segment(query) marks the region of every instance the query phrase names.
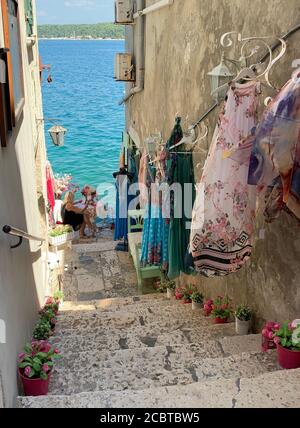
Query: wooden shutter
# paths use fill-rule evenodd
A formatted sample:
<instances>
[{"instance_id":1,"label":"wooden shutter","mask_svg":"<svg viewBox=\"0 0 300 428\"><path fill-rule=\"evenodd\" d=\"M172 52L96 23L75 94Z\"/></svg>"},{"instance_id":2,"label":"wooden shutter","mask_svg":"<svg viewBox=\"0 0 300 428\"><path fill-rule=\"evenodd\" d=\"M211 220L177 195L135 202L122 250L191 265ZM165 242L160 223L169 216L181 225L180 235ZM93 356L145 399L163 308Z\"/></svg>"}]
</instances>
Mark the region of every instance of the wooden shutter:
<instances>
[{"instance_id":1,"label":"wooden shutter","mask_svg":"<svg viewBox=\"0 0 300 428\"><path fill-rule=\"evenodd\" d=\"M26 22L27 36L29 37L33 35L34 21L33 15L33 11L32 0L24 0L25 16Z\"/></svg>"}]
</instances>

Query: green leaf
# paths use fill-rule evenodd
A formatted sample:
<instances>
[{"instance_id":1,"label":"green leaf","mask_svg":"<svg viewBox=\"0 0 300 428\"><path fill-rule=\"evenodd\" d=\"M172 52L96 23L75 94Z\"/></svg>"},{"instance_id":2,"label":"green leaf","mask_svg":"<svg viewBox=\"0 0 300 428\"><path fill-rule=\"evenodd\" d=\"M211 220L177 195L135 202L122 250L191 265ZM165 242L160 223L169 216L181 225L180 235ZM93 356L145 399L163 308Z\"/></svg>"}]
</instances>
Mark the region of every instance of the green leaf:
<instances>
[{"instance_id":1,"label":"green leaf","mask_svg":"<svg viewBox=\"0 0 300 428\"><path fill-rule=\"evenodd\" d=\"M40 374L40 378L43 380L47 380L48 379L48 375L44 372L42 371Z\"/></svg>"},{"instance_id":2,"label":"green leaf","mask_svg":"<svg viewBox=\"0 0 300 428\"><path fill-rule=\"evenodd\" d=\"M33 365L27 362L23 362L19 364L19 368L33 367L31 366Z\"/></svg>"}]
</instances>

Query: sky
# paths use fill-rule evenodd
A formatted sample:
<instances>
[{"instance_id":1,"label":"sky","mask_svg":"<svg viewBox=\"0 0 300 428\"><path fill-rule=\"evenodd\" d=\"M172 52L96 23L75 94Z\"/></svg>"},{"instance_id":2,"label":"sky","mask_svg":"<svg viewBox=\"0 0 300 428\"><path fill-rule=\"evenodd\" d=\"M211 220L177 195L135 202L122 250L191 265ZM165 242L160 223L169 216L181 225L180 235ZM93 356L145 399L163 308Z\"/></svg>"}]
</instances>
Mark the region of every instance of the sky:
<instances>
[{"instance_id":1,"label":"sky","mask_svg":"<svg viewBox=\"0 0 300 428\"><path fill-rule=\"evenodd\" d=\"M114 0L36 0L37 7L38 23L39 25L46 24L86 24L104 22L114 22Z\"/></svg>"}]
</instances>

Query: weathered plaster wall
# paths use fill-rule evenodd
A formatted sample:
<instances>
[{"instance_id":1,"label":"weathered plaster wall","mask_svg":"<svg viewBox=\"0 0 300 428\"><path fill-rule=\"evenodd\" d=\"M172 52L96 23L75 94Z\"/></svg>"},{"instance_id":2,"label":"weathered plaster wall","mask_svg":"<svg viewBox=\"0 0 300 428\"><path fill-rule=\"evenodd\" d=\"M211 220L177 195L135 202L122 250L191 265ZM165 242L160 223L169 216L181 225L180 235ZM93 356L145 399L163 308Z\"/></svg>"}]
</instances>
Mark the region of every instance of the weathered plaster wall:
<instances>
[{"instance_id":1,"label":"weathered plaster wall","mask_svg":"<svg viewBox=\"0 0 300 428\"><path fill-rule=\"evenodd\" d=\"M45 147L43 125L37 132L37 124L36 119L43 117L42 110L39 75L38 44L27 48L23 2L19 2L19 7L21 30L21 39L25 93L25 104L22 118L18 126L13 132L7 148L0 148L0 192L1 196L0 211L0 230L6 223L22 229L36 236L45 236L46 213L44 208L39 209L38 200L39 195L45 198ZM17 356L24 344L31 337L33 326L36 320L38 310L44 301L46 284L47 268L46 246L41 249L36 243L24 241L21 247L14 250L10 250L10 244L17 240L7 236L0 231L0 320L4 320L6 328L6 343L0 343L0 390L3 385L3 398L0 392L0 406L11 407L17 394ZM2 17L0 9L0 46L3 47Z\"/></svg>"},{"instance_id":2,"label":"weathered plaster wall","mask_svg":"<svg viewBox=\"0 0 300 428\"><path fill-rule=\"evenodd\" d=\"M241 32L244 37L274 35L282 35L300 22L300 4L298 0L271 0L267 1L253 0L174 0L174 5L148 15L145 19L146 30L145 43L146 58L144 91L131 99L127 106L127 127L135 130L142 142L149 134L162 132L164 139L168 137L173 126L175 115L180 113L185 128L198 119L212 103L210 83L207 73L220 62L221 55L220 38L223 33L235 30ZM262 219L258 218L257 235L261 227L265 227L265 239L257 239L252 260L240 273L231 275L225 279L208 280L198 276L194 278L183 277L181 281L197 283L207 297L226 292L233 297L236 303L247 302L253 306L257 314L256 320L258 325L263 319L275 319L279 321L300 316L300 242L299 227L295 220L283 214L279 221L271 225L262 226ZM292 71L292 61L300 56L299 42L300 31L289 39L287 53L271 74L271 81L280 87L287 81ZM207 141L202 142L204 147L209 146L219 110L211 114L207 122L210 132ZM195 162L203 161L203 155L195 155ZM229 50L225 55L238 57L236 53ZM146 0L146 5L154 4L155 0ZM136 47L137 39L131 44Z\"/></svg>"}]
</instances>

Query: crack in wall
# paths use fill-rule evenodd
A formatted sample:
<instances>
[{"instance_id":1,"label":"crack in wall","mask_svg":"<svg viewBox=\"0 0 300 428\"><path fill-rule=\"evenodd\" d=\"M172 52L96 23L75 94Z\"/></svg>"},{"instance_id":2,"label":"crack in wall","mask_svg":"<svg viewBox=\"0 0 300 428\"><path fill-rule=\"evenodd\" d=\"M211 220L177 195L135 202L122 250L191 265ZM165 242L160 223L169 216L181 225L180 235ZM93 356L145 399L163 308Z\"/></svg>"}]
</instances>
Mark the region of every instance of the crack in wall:
<instances>
[{"instance_id":1,"label":"crack in wall","mask_svg":"<svg viewBox=\"0 0 300 428\"><path fill-rule=\"evenodd\" d=\"M237 400L237 398L241 390L241 379L239 378L237 378L235 382L237 388L237 392L235 396L235 397L232 398L232 408L236 408Z\"/></svg>"}]
</instances>

